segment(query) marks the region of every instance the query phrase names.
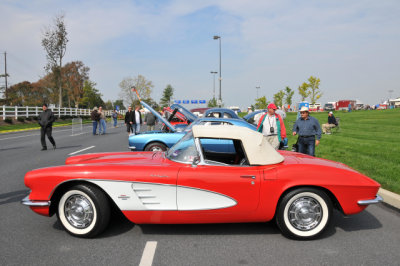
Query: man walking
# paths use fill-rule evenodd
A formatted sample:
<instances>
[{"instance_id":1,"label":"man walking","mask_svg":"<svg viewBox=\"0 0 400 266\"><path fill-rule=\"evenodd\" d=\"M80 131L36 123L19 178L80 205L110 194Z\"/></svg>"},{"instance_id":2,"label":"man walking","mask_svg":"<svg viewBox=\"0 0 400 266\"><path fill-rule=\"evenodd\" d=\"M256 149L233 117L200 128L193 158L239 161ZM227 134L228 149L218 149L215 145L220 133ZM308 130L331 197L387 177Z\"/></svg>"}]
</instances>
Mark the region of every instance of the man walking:
<instances>
[{"instance_id":1,"label":"man walking","mask_svg":"<svg viewBox=\"0 0 400 266\"><path fill-rule=\"evenodd\" d=\"M321 136L321 129L318 121L316 118L309 116L309 109L304 106L300 110L300 118L296 120L296 121L293 127L293 136L298 135L298 148L300 153L307 154L311 156L315 156L315 146L319 145L320 140Z\"/></svg>"},{"instance_id":2,"label":"man walking","mask_svg":"<svg viewBox=\"0 0 400 266\"><path fill-rule=\"evenodd\" d=\"M100 114L98 112L98 108L96 107L94 107L92 112L91 113L91 117L93 129L93 135L96 135L97 133L97 127L99 123L100 119Z\"/></svg>"},{"instance_id":3,"label":"man walking","mask_svg":"<svg viewBox=\"0 0 400 266\"><path fill-rule=\"evenodd\" d=\"M144 125L145 123L147 126L147 131L152 131L156 128L155 127L156 118L152 112L148 112L145 117Z\"/></svg>"},{"instance_id":4,"label":"man walking","mask_svg":"<svg viewBox=\"0 0 400 266\"><path fill-rule=\"evenodd\" d=\"M43 104L43 112L39 114L38 121L38 122L41 127L41 139L42 151L47 150L46 139L45 141L45 136L46 134L54 149L56 149L56 144L52 136L52 124L55 120L55 118L53 112L47 108L47 104Z\"/></svg>"},{"instance_id":5,"label":"man walking","mask_svg":"<svg viewBox=\"0 0 400 266\"><path fill-rule=\"evenodd\" d=\"M132 118L132 124L134 128L134 131L135 135L139 133L140 131L140 127L143 122L142 123L142 119L141 114L139 110L140 110L140 105L138 105L134 108L136 109L133 111L134 114Z\"/></svg>"},{"instance_id":6,"label":"man walking","mask_svg":"<svg viewBox=\"0 0 400 266\"><path fill-rule=\"evenodd\" d=\"M267 139L274 149L278 150L281 141L282 143L286 137L286 131L284 123L282 117L278 114L276 112L277 107L274 103L270 103L267 107L268 111L263 115L261 117L258 122L257 131L262 133Z\"/></svg>"},{"instance_id":7,"label":"man walking","mask_svg":"<svg viewBox=\"0 0 400 266\"><path fill-rule=\"evenodd\" d=\"M132 126L133 122L132 123L133 119L134 113L132 110L132 107L130 106L129 105L128 110L125 115L125 126L126 124L128 134L134 133L133 132L133 124Z\"/></svg>"},{"instance_id":8,"label":"man walking","mask_svg":"<svg viewBox=\"0 0 400 266\"><path fill-rule=\"evenodd\" d=\"M322 130L324 134L331 134L331 129L337 126L338 124L335 117L334 116L332 112L329 112L328 117L328 123L323 124L322 126Z\"/></svg>"},{"instance_id":9,"label":"man walking","mask_svg":"<svg viewBox=\"0 0 400 266\"><path fill-rule=\"evenodd\" d=\"M118 115L117 110L114 110L113 114L112 112L112 116L114 124L115 125L113 125L115 129L117 127L117 123Z\"/></svg>"},{"instance_id":10,"label":"man walking","mask_svg":"<svg viewBox=\"0 0 400 266\"><path fill-rule=\"evenodd\" d=\"M99 108L100 119L99 130L99 135L103 135L106 134L106 120L105 120L106 118L101 106Z\"/></svg>"}]
</instances>

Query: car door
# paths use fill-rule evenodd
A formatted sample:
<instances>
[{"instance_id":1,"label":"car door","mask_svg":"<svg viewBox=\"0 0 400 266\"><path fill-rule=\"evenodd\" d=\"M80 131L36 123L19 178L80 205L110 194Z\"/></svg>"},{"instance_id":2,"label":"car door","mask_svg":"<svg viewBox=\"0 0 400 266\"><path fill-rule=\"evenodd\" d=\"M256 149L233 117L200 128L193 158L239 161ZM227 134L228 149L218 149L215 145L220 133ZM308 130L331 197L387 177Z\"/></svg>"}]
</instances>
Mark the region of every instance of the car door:
<instances>
[{"instance_id":1,"label":"car door","mask_svg":"<svg viewBox=\"0 0 400 266\"><path fill-rule=\"evenodd\" d=\"M259 203L260 181L260 174L258 167L246 166L201 165L193 166L189 165L179 170L177 182L177 204L178 210L184 211L193 210L219 210L224 212L247 213L256 210Z\"/></svg>"}]
</instances>

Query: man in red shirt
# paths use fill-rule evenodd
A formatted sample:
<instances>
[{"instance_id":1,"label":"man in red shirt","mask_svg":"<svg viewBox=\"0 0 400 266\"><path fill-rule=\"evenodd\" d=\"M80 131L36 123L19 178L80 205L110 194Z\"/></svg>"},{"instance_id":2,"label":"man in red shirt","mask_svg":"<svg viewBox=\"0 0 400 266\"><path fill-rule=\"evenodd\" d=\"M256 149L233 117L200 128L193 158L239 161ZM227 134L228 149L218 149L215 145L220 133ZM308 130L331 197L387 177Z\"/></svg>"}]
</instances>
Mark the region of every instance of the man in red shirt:
<instances>
[{"instance_id":1,"label":"man in red shirt","mask_svg":"<svg viewBox=\"0 0 400 266\"><path fill-rule=\"evenodd\" d=\"M274 103L270 103L267 107L268 111L260 119L257 127L257 131L262 133L267 139L270 144L277 150L280 144L286 137L286 131L284 123L282 117L278 114L274 113L277 108Z\"/></svg>"}]
</instances>

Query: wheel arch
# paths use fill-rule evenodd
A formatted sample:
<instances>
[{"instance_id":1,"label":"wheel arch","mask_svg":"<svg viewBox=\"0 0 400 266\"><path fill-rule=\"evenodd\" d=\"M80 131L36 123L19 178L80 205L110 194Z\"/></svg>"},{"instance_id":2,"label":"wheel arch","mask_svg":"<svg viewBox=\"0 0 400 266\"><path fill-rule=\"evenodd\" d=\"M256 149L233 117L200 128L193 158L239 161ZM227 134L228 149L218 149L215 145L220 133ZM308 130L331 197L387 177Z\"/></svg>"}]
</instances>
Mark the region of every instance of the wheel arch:
<instances>
[{"instance_id":1,"label":"wheel arch","mask_svg":"<svg viewBox=\"0 0 400 266\"><path fill-rule=\"evenodd\" d=\"M320 190L326 193L327 195L330 199L334 208L338 210L342 213L344 213L342 208L339 202L334 194L328 189L320 186L308 185L298 185L296 186L290 187L285 190L280 196L276 206L275 209L274 217L275 219L278 209L278 208L284 196L291 192L292 191L301 188L311 188Z\"/></svg>"},{"instance_id":2,"label":"wheel arch","mask_svg":"<svg viewBox=\"0 0 400 266\"><path fill-rule=\"evenodd\" d=\"M87 180L71 180L62 183L57 186L52 194L50 199L51 203L49 211L49 215L50 217L54 215L57 211L58 205L58 203L64 193L65 192L70 188L77 185L89 185L95 187L104 193L106 196L110 204L112 210L114 211L118 211L122 213L121 211L115 203L111 198L106 191L96 184Z\"/></svg>"},{"instance_id":3,"label":"wheel arch","mask_svg":"<svg viewBox=\"0 0 400 266\"><path fill-rule=\"evenodd\" d=\"M164 145L168 148L170 147L164 142L160 140L152 140L145 144L144 148L143 146L143 151L150 145L155 143L159 143Z\"/></svg>"}]
</instances>

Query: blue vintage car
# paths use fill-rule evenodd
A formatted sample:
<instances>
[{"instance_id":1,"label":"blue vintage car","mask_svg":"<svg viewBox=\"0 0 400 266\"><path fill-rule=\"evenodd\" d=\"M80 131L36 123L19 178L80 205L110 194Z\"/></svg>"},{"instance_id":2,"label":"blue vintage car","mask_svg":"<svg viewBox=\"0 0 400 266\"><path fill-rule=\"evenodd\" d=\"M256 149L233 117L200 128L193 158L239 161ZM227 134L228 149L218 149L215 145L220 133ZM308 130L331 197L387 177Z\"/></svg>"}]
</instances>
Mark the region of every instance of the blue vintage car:
<instances>
[{"instance_id":1,"label":"blue vintage car","mask_svg":"<svg viewBox=\"0 0 400 266\"><path fill-rule=\"evenodd\" d=\"M144 102L142 100L141 104L153 113L157 117L160 122L164 123L162 130L157 131L153 131L143 132L139 134L129 136L129 148L133 151L164 151L171 147L181 139L185 135L187 131L190 131L193 125L233 125L246 127L251 129L256 130L255 126L248 123L242 119L215 118L211 117L202 118L195 120L188 126L180 132L171 124L163 117ZM211 150L218 151L218 147L211 148L213 145L213 143L207 143Z\"/></svg>"},{"instance_id":2,"label":"blue vintage car","mask_svg":"<svg viewBox=\"0 0 400 266\"><path fill-rule=\"evenodd\" d=\"M240 118L233 110L226 108L212 108L205 111L204 117L208 117L225 118L233 118L240 119Z\"/></svg>"}]
</instances>

